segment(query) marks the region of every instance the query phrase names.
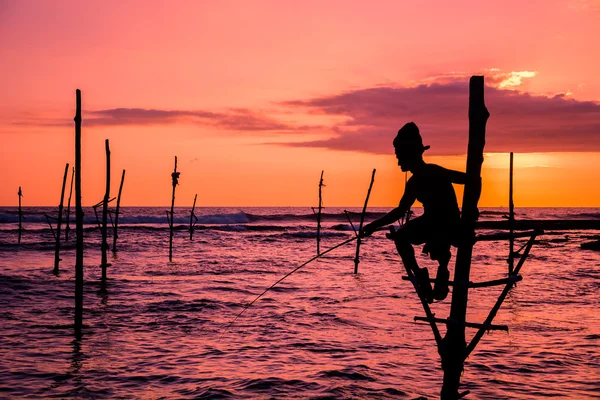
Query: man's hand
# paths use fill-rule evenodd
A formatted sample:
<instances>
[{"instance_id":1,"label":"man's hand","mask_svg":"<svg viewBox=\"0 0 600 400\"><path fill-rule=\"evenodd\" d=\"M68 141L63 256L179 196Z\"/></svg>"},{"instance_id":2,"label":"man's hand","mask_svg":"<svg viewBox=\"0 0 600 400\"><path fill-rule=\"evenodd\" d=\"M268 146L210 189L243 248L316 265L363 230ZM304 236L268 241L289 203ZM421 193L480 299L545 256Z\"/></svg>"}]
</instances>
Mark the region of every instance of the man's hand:
<instances>
[{"instance_id":1,"label":"man's hand","mask_svg":"<svg viewBox=\"0 0 600 400\"><path fill-rule=\"evenodd\" d=\"M376 229L376 228L372 223L364 226L363 227L361 231L359 233L359 237L363 238L366 237L370 236Z\"/></svg>"}]
</instances>

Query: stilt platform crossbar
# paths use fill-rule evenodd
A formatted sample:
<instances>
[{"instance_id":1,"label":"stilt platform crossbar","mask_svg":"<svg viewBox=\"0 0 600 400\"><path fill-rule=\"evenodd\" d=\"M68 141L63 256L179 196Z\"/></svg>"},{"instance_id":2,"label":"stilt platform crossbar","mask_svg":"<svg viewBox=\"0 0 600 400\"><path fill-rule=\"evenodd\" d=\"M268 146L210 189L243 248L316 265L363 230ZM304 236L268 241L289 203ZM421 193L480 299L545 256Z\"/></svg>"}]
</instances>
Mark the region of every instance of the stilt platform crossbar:
<instances>
[{"instance_id":1,"label":"stilt platform crossbar","mask_svg":"<svg viewBox=\"0 0 600 400\"><path fill-rule=\"evenodd\" d=\"M474 328L488 330L497 330L508 331L508 325L501 325L483 324L477 323L465 322L463 326L470 328ZM451 324L455 324L459 322L449 318L445 319L433 317L433 321L437 323L443 323L447 325ZM426 317L423 317L415 316L414 321L432 322Z\"/></svg>"},{"instance_id":2,"label":"stilt platform crossbar","mask_svg":"<svg viewBox=\"0 0 600 400\"><path fill-rule=\"evenodd\" d=\"M486 281L480 282L468 282L468 288L479 288L497 286L508 284L508 283L513 284L522 280L523 279L521 275L511 275L507 277L495 280ZM403 276L402 275L402 279L409 281L415 277ZM454 281L449 281L448 284L450 286L454 286L458 285L453 282ZM429 278L430 283L435 283L437 279Z\"/></svg>"}]
</instances>

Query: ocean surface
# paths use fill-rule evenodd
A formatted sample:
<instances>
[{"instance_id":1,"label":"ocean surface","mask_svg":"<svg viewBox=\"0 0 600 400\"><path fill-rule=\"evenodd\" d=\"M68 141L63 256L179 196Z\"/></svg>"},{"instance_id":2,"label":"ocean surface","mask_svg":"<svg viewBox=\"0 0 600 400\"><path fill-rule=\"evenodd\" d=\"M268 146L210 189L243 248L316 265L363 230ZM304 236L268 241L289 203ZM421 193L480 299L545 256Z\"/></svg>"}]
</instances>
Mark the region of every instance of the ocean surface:
<instances>
[{"instance_id":1,"label":"ocean surface","mask_svg":"<svg viewBox=\"0 0 600 400\"><path fill-rule=\"evenodd\" d=\"M188 229L190 208L176 208L173 262L168 262L169 234L165 208L124 207L120 216L117 254L109 253L107 292L100 291L100 234L92 209L85 208L84 336L78 341L73 334L75 241L74 223L61 255L60 275L53 276L54 238L43 213L56 214L56 208L26 208L22 244L17 244L17 207L1 207L0 212L0 398L193 399L261 399L438 398L443 376L431 328L412 319L425 314L411 284L401 279L404 270L393 245L382 231L363 241L358 275L354 274L355 241L341 247L297 271L257 301L226 331L226 326L261 292L294 268L316 255L316 218L310 208L197 208L198 220L192 241ZM580 249L580 245L600 235L599 231L551 231L539 238L521 271L522 279L508 296L493 323L509 325L510 331L486 334L466 362L461 389L471 391L470 399L600 398L600 252ZM508 242L498 241L475 244L471 276L474 282L506 277ZM355 235L342 209L326 207L322 221L322 252ZM600 219L600 209L537 209L516 209L516 219ZM470 289L467 320L482 323L503 287ZM449 315L450 299L431 305L436 317L445 318ZM503 209L482 209L481 220L500 220L507 211ZM435 275L436 265L417 249L417 261ZM367 222L383 214L388 209L369 209ZM467 341L476 331L467 329ZM453 277L455 248L450 270ZM359 214L351 217L358 226Z\"/></svg>"}]
</instances>

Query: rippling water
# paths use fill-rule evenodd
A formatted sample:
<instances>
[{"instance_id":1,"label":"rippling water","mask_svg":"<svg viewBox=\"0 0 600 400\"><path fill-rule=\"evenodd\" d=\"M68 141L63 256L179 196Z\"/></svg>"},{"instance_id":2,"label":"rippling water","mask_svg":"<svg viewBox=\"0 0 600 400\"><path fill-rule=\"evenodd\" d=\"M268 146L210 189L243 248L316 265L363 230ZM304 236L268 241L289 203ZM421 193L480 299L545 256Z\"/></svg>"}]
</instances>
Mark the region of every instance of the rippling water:
<instances>
[{"instance_id":1,"label":"rippling water","mask_svg":"<svg viewBox=\"0 0 600 400\"><path fill-rule=\"evenodd\" d=\"M28 209L22 245L16 245L15 210L0 207L0 397L15 398L317 398L321 399L438 397L443 375L430 326L413 322L413 317L425 315L410 283L401 279L403 267L392 243L380 233L364 241L358 276L353 274L354 244L349 244L304 267L255 303L229 330L223 329L249 301L290 270L315 255L315 220L306 208L200 209L198 227L192 242L185 228L189 215L181 208L177 213L173 263L168 263L168 232L163 209L125 208L117 256L112 256L107 293L100 292L100 235L91 218L86 227L84 314L84 337L76 341L72 330L74 283L74 230L62 253L61 274L52 275L54 241L39 209ZM472 391L468 398L488 399L597 398L600 391L600 253L579 249L580 244L598 235L599 231L562 231L540 237L522 271L523 279L509 295L494 322L509 325L510 333L496 332L485 335L466 363L462 389ZM507 242L489 242L475 245L472 272L473 282L506 276ZM324 250L354 235L341 210L327 209L321 245ZM482 322L502 289L471 289L468 321ZM599 209L521 209L517 218L600 218ZM448 316L450 299L431 306L438 317ZM423 255L418 256L419 263L435 272L435 265ZM501 210L489 210L481 218L501 219ZM369 219L386 210L374 210Z\"/></svg>"}]
</instances>

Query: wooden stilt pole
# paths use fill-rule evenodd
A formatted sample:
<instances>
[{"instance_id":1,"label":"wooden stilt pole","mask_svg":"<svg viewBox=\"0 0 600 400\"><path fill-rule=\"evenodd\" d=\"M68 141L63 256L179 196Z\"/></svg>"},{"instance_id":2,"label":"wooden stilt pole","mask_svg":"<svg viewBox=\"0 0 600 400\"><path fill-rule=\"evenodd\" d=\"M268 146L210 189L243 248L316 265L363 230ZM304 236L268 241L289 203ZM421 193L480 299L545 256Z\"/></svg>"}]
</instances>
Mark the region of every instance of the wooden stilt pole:
<instances>
[{"instance_id":1,"label":"wooden stilt pole","mask_svg":"<svg viewBox=\"0 0 600 400\"><path fill-rule=\"evenodd\" d=\"M70 228L70 208L73 189L73 184L75 172L75 168L73 167L72 169L72 173L70 186L70 190L66 214L66 218L65 237L65 241L68 241L68 239Z\"/></svg>"},{"instance_id":2,"label":"wooden stilt pole","mask_svg":"<svg viewBox=\"0 0 600 400\"><path fill-rule=\"evenodd\" d=\"M120 203L122 191L125 175L126 170L123 170L117 199L116 210L113 232L113 245L112 252L115 253L117 252L117 245L116 247L118 236L118 223L120 212Z\"/></svg>"},{"instance_id":3,"label":"wooden stilt pole","mask_svg":"<svg viewBox=\"0 0 600 400\"><path fill-rule=\"evenodd\" d=\"M194 226L198 219L195 214L194 212L197 198L197 193L194 198L193 205L190 216L190 224L189 228L190 232L190 240L193 240ZM195 222L194 220L195 218Z\"/></svg>"},{"instance_id":4,"label":"wooden stilt pole","mask_svg":"<svg viewBox=\"0 0 600 400\"><path fill-rule=\"evenodd\" d=\"M169 216L170 231L169 252L169 261L172 262L172 248L174 232L173 230L174 226L174 213L175 191L176 187L178 183L180 172L177 172L177 158L175 155L175 160L174 171L171 175L172 179L172 187L173 185L172 194L172 199L171 210Z\"/></svg>"},{"instance_id":5,"label":"wooden stilt pole","mask_svg":"<svg viewBox=\"0 0 600 400\"><path fill-rule=\"evenodd\" d=\"M19 199L18 204L18 216L19 220L18 227L18 244L22 243L21 242L22 230L22 218L23 218L21 202L22 192L21 187L19 187L18 196Z\"/></svg>"},{"instance_id":6,"label":"wooden stilt pole","mask_svg":"<svg viewBox=\"0 0 600 400\"><path fill-rule=\"evenodd\" d=\"M464 191L462 207L461 224L461 241L458 248L454 279L450 317L456 324L449 325L440 350L444 375L443 385L441 395L441 400L454 400L461 397L458 391L465 360L467 353L465 335L465 327L468 298L468 287L473 246L475 235L475 224L478 217L478 202L481 191L481 171L485 141L485 133L486 125L489 114L484 102L484 76L474 76L470 78L469 99L469 139L466 171L468 178Z\"/></svg>"},{"instance_id":7,"label":"wooden stilt pole","mask_svg":"<svg viewBox=\"0 0 600 400\"><path fill-rule=\"evenodd\" d=\"M370 183L369 187L363 208L361 215L360 223L359 228L359 233L363 229L364 218L367 208L368 202L374 181L375 174L377 169L373 169ZM358 265L360 261L359 256L360 252L361 238L360 235L357 240L356 252L355 254L354 263L355 265L354 274L358 274Z\"/></svg>"},{"instance_id":8,"label":"wooden stilt pole","mask_svg":"<svg viewBox=\"0 0 600 400\"><path fill-rule=\"evenodd\" d=\"M322 187L324 186L323 181L323 176L324 172L323 170L320 177L319 188L319 201L317 217L317 255L320 255L320 235L321 225L322 201Z\"/></svg>"},{"instance_id":9,"label":"wooden stilt pole","mask_svg":"<svg viewBox=\"0 0 600 400\"><path fill-rule=\"evenodd\" d=\"M60 202L58 208L56 236L55 238L56 240L54 266L53 272L56 276L59 272L60 252L61 229L63 210L64 196L69 165L67 162L65 169L62 186L61 193Z\"/></svg>"},{"instance_id":10,"label":"wooden stilt pole","mask_svg":"<svg viewBox=\"0 0 600 400\"><path fill-rule=\"evenodd\" d=\"M76 216L76 253L75 276L75 302L74 325L76 338L80 338L82 334L83 300L83 252L84 248L83 233L83 218L81 184L81 124L82 120L81 115L81 92L78 88L76 91L76 114L74 119L75 123L75 194Z\"/></svg>"},{"instance_id":11,"label":"wooden stilt pole","mask_svg":"<svg viewBox=\"0 0 600 400\"><path fill-rule=\"evenodd\" d=\"M108 265L107 256L107 252L109 247L107 241L107 234L108 212L108 206L110 194L110 157L109 140L107 139L105 140L106 162L106 186L104 198L103 203L102 226L102 259L101 263L102 271L102 282L105 283L107 278L107 269Z\"/></svg>"},{"instance_id":12,"label":"wooden stilt pole","mask_svg":"<svg viewBox=\"0 0 600 400\"><path fill-rule=\"evenodd\" d=\"M510 274L512 274L514 270L514 237L513 237L515 221L514 214L513 187L513 152L510 153L509 184L509 227L511 236L509 240L508 272Z\"/></svg>"}]
</instances>

